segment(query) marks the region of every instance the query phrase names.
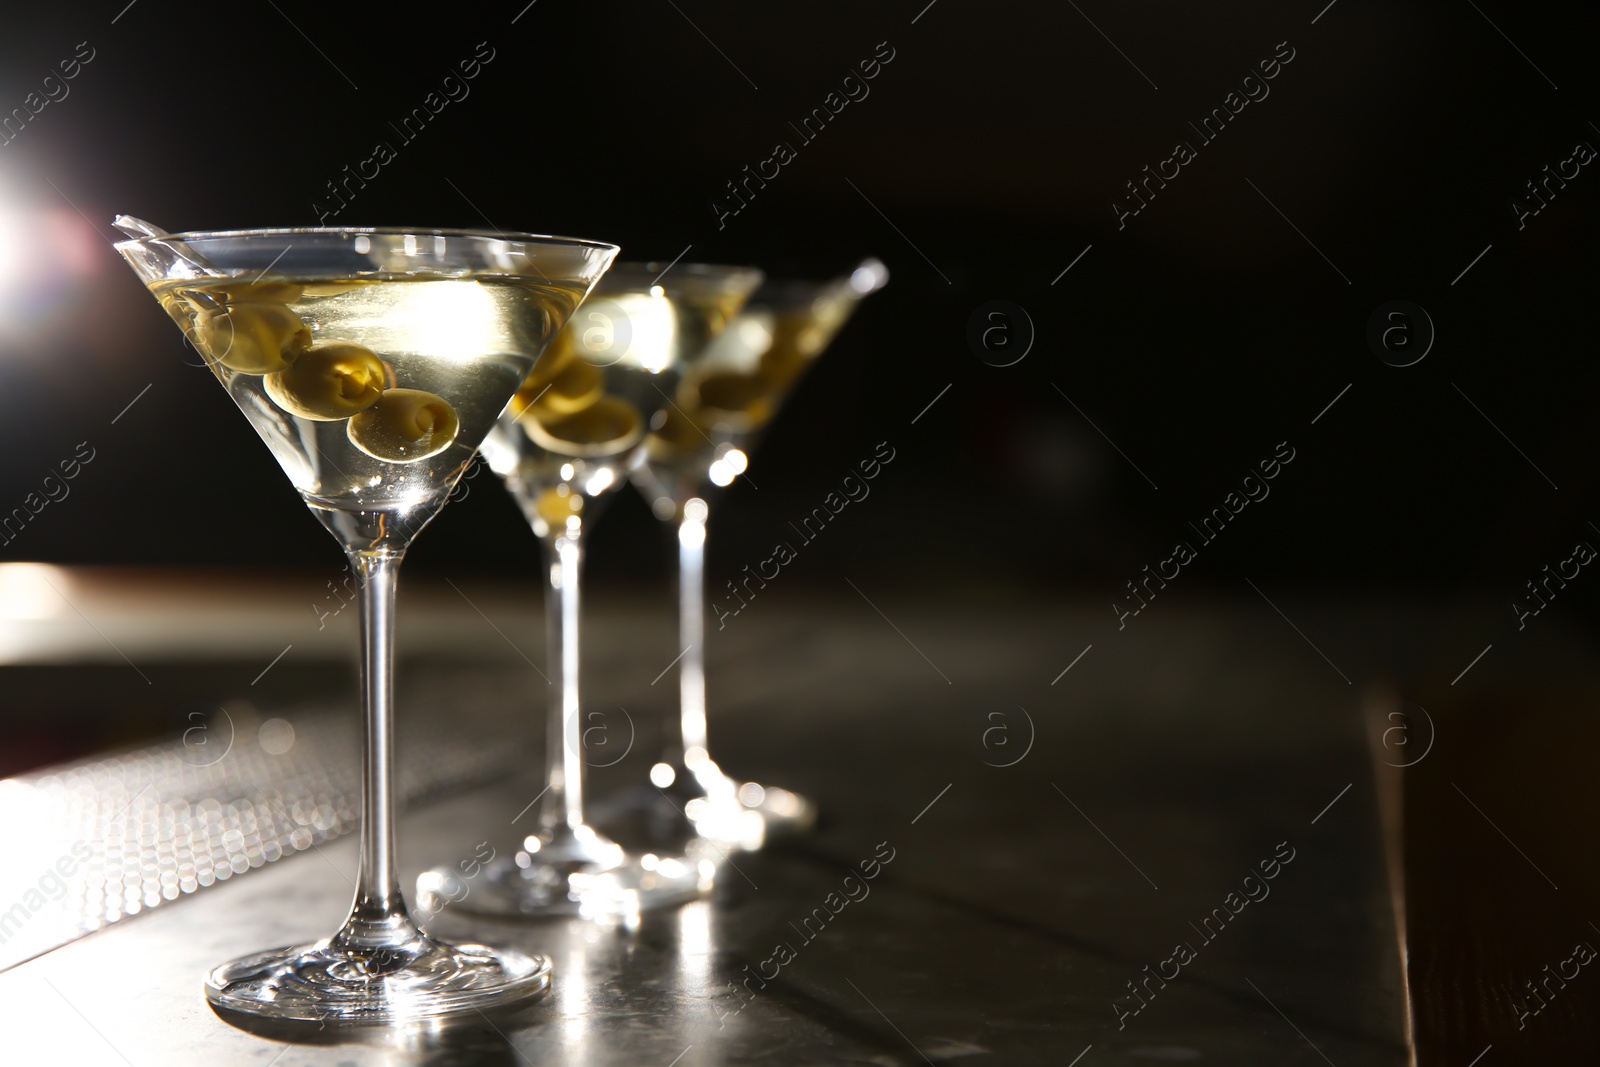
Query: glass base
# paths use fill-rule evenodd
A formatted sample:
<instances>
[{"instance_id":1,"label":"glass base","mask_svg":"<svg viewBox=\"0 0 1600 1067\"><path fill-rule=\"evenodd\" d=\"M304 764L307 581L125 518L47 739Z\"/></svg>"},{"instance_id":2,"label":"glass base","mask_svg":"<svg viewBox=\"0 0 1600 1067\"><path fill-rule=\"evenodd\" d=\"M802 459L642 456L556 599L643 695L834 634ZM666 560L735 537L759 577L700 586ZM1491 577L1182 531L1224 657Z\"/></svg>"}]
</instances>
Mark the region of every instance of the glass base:
<instances>
[{"instance_id":1,"label":"glass base","mask_svg":"<svg viewBox=\"0 0 1600 1067\"><path fill-rule=\"evenodd\" d=\"M652 841L673 840L687 832L728 850L758 851L767 841L805 833L815 825L818 813L814 802L789 790L748 782L740 783L724 774L712 760L703 760L691 771L678 761L658 762L651 770L652 785L628 791L614 801L615 815L631 810L642 817Z\"/></svg>"},{"instance_id":2,"label":"glass base","mask_svg":"<svg viewBox=\"0 0 1600 1067\"><path fill-rule=\"evenodd\" d=\"M551 985L551 963L547 957L473 944L448 944L423 935L402 949L355 952L335 946L334 939L253 954L214 969L205 980L207 999L219 1009L277 1019L330 1024L393 1024L415 1019L502 1008L544 995Z\"/></svg>"},{"instance_id":3,"label":"glass base","mask_svg":"<svg viewBox=\"0 0 1600 1067\"><path fill-rule=\"evenodd\" d=\"M814 802L801 795L780 787L762 785L755 782L744 782L738 786L736 796L741 810L758 814L764 825L766 839L776 839L803 834L814 827L819 814Z\"/></svg>"},{"instance_id":4,"label":"glass base","mask_svg":"<svg viewBox=\"0 0 1600 1067\"><path fill-rule=\"evenodd\" d=\"M712 890L716 867L710 858L692 853L684 856L632 855L585 825L527 839L524 849L490 862L470 879L442 866L425 872L417 880L419 904L434 913L449 908L480 915L500 917L531 917L573 915L594 919L631 921L643 911L684 903Z\"/></svg>"}]
</instances>

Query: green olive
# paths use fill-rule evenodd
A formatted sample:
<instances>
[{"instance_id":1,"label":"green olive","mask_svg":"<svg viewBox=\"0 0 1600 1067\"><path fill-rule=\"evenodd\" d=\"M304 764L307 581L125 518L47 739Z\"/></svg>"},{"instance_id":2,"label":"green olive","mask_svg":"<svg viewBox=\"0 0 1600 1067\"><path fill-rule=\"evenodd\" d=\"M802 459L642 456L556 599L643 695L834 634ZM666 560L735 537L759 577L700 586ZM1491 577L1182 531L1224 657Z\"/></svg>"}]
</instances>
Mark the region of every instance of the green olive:
<instances>
[{"instance_id":1,"label":"green olive","mask_svg":"<svg viewBox=\"0 0 1600 1067\"><path fill-rule=\"evenodd\" d=\"M763 424L771 418L774 409L773 396L782 390L775 382L762 374L721 373L704 376L691 389L695 409L703 414L701 421L718 422L716 415L720 415L744 428L753 428Z\"/></svg>"},{"instance_id":2,"label":"green olive","mask_svg":"<svg viewBox=\"0 0 1600 1067\"><path fill-rule=\"evenodd\" d=\"M508 407L508 413L513 417L519 417L531 406L543 397L554 379L571 363L574 357L570 343L563 343L566 335L562 334L546 348L522 382Z\"/></svg>"},{"instance_id":3,"label":"green olive","mask_svg":"<svg viewBox=\"0 0 1600 1067\"><path fill-rule=\"evenodd\" d=\"M524 380L522 390L536 393L563 371L574 358L574 351L570 335L563 332L551 341L544 350Z\"/></svg>"},{"instance_id":4,"label":"green olive","mask_svg":"<svg viewBox=\"0 0 1600 1067\"><path fill-rule=\"evenodd\" d=\"M352 417L348 423L347 436L358 449L375 458L392 462L414 462L437 455L452 444L460 430L459 416L449 402L435 394L420 390L398 388L387 390L376 403Z\"/></svg>"},{"instance_id":5,"label":"green olive","mask_svg":"<svg viewBox=\"0 0 1600 1067\"><path fill-rule=\"evenodd\" d=\"M241 373L250 374L267 374L283 370L311 343L311 331L294 312L282 304L264 303L239 303L225 309L202 312L195 320L195 339L201 352L214 362Z\"/></svg>"},{"instance_id":6,"label":"green olive","mask_svg":"<svg viewBox=\"0 0 1600 1067\"><path fill-rule=\"evenodd\" d=\"M839 324L842 314L838 309L830 307L813 307L809 312L788 312L777 315L774 320L772 345L760 358L761 373L782 387L790 384L823 349Z\"/></svg>"},{"instance_id":7,"label":"green olive","mask_svg":"<svg viewBox=\"0 0 1600 1067\"><path fill-rule=\"evenodd\" d=\"M268 303L291 304L299 302L302 298L305 287L299 284L284 282L253 282L227 285L224 292L228 303Z\"/></svg>"},{"instance_id":8,"label":"green olive","mask_svg":"<svg viewBox=\"0 0 1600 1067\"><path fill-rule=\"evenodd\" d=\"M525 406L534 417L548 419L569 416L585 409L594 403L604 394L604 383L601 371L583 360L575 358L566 363L540 391Z\"/></svg>"},{"instance_id":9,"label":"green olive","mask_svg":"<svg viewBox=\"0 0 1600 1067\"><path fill-rule=\"evenodd\" d=\"M696 452L710 447L707 437L697 421L686 413L677 405L670 405L652 418L652 429L646 442L650 458L665 461L680 455Z\"/></svg>"},{"instance_id":10,"label":"green olive","mask_svg":"<svg viewBox=\"0 0 1600 1067\"><path fill-rule=\"evenodd\" d=\"M601 396L583 410L561 418L531 418L523 422L530 437L541 446L553 452L581 456L604 456L617 454L630 448L642 437L643 425L638 411L627 401L611 396Z\"/></svg>"},{"instance_id":11,"label":"green olive","mask_svg":"<svg viewBox=\"0 0 1600 1067\"><path fill-rule=\"evenodd\" d=\"M312 297L326 297L335 296L372 283L364 280L352 280L340 282L317 282L304 285L304 295Z\"/></svg>"},{"instance_id":12,"label":"green olive","mask_svg":"<svg viewBox=\"0 0 1600 1067\"><path fill-rule=\"evenodd\" d=\"M538 496L535 505L537 513L551 528L566 529L567 519L580 513L584 504L584 497L579 493L571 491L567 486L546 488Z\"/></svg>"},{"instance_id":13,"label":"green olive","mask_svg":"<svg viewBox=\"0 0 1600 1067\"><path fill-rule=\"evenodd\" d=\"M781 385L787 385L799 376L807 366L809 358L801 353L792 338L786 341L778 341L762 355L759 362L760 373Z\"/></svg>"},{"instance_id":14,"label":"green olive","mask_svg":"<svg viewBox=\"0 0 1600 1067\"><path fill-rule=\"evenodd\" d=\"M265 378L265 389L275 403L290 414L315 421L334 421L350 418L378 402L386 384L386 368L375 353L360 345L335 341L312 346L289 367Z\"/></svg>"}]
</instances>

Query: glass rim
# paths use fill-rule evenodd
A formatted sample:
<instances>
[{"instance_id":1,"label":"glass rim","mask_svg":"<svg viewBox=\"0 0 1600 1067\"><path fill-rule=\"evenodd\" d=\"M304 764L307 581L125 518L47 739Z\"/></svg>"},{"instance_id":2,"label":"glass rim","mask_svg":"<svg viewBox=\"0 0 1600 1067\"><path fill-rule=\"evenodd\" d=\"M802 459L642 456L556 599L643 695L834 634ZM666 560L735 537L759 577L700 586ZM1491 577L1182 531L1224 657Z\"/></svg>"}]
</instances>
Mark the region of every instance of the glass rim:
<instances>
[{"instance_id":1,"label":"glass rim","mask_svg":"<svg viewBox=\"0 0 1600 1067\"><path fill-rule=\"evenodd\" d=\"M765 273L761 268L751 265L715 264L695 262L682 263L654 260L625 261L617 260L612 263L607 275L636 273L641 274L655 273L657 277L681 270L702 278L721 278L730 279L742 276L754 276L759 286L765 279Z\"/></svg>"},{"instance_id":2,"label":"glass rim","mask_svg":"<svg viewBox=\"0 0 1600 1067\"><path fill-rule=\"evenodd\" d=\"M751 296L746 306L748 310L809 304L835 291L841 298L857 302L885 287L889 280L887 268L875 256L860 260L848 273L828 278L780 277L768 277ZM856 275L863 271L869 272L865 289L856 283Z\"/></svg>"},{"instance_id":3,"label":"glass rim","mask_svg":"<svg viewBox=\"0 0 1600 1067\"><path fill-rule=\"evenodd\" d=\"M841 280L837 278L827 279L808 279L782 278L768 280L752 294L747 306L760 308L764 306L809 303L840 287ZM863 294L849 290L846 285L844 295L857 299L869 294Z\"/></svg>"},{"instance_id":4,"label":"glass rim","mask_svg":"<svg viewBox=\"0 0 1600 1067\"><path fill-rule=\"evenodd\" d=\"M495 231L479 229L389 226L348 226L344 227L285 227L220 230L193 230L130 238L113 243L115 248L155 245L175 241L185 242L216 238L239 238L302 235L346 235L440 237L465 237L521 243L538 243L580 247L620 254L620 245L598 240L514 231Z\"/></svg>"}]
</instances>

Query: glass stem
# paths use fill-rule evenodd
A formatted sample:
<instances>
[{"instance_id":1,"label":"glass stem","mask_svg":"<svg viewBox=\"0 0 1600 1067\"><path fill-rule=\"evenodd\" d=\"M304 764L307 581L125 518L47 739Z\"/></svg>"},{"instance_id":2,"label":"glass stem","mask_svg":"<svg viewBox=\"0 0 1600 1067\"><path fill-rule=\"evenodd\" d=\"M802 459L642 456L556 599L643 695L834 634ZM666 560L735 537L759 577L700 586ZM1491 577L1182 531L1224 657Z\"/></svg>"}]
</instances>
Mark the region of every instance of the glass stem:
<instances>
[{"instance_id":1,"label":"glass stem","mask_svg":"<svg viewBox=\"0 0 1600 1067\"><path fill-rule=\"evenodd\" d=\"M550 588L546 598L547 664L552 673L547 748L548 773L541 822L546 830L583 825L583 770L579 691L580 582L582 558L581 532L564 531L546 541Z\"/></svg>"},{"instance_id":2,"label":"glass stem","mask_svg":"<svg viewBox=\"0 0 1600 1067\"><path fill-rule=\"evenodd\" d=\"M704 638L704 548L706 533L706 511L702 508L686 509L678 527L680 643L685 647L680 660L680 699L683 757L686 768L693 770L708 758L705 679L703 650Z\"/></svg>"},{"instance_id":3,"label":"glass stem","mask_svg":"<svg viewBox=\"0 0 1600 1067\"><path fill-rule=\"evenodd\" d=\"M364 715L364 747L362 778L362 817L357 885L350 917L333 942L340 947L362 954L372 954L372 950L415 948L420 935L408 915L400 888L395 859L394 807L393 644L396 584L403 553L388 551L351 551L348 558L361 580L360 607L360 684Z\"/></svg>"}]
</instances>

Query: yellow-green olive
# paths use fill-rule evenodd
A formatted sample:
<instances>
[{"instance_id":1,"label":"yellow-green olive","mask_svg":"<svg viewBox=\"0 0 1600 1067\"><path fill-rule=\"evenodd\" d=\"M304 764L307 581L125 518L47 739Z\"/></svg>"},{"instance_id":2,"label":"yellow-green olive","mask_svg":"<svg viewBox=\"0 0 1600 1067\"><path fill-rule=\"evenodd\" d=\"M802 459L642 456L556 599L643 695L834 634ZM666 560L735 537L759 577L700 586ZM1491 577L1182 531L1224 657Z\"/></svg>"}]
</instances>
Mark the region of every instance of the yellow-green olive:
<instances>
[{"instance_id":1,"label":"yellow-green olive","mask_svg":"<svg viewBox=\"0 0 1600 1067\"><path fill-rule=\"evenodd\" d=\"M584 503L584 497L564 485L543 490L536 499L535 508L539 516L550 526L565 529L569 517L580 514Z\"/></svg>"},{"instance_id":2,"label":"yellow-green olive","mask_svg":"<svg viewBox=\"0 0 1600 1067\"><path fill-rule=\"evenodd\" d=\"M291 304L299 302L302 298L305 286L288 282L245 282L227 285L225 289L216 291L218 296L224 296L229 303L268 303Z\"/></svg>"},{"instance_id":3,"label":"yellow-green olive","mask_svg":"<svg viewBox=\"0 0 1600 1067\"><path fill-rule=\"evenodd\" d=\"M386 391L376 403L351 418L347 430L348 437L357 448L375 458L392 462L415 462L438 454L450 446L460 430L459 416L449 402L435 394L421 390L399 388Z\"/></svg>"},{"instance_id":4,"label":"yellow-green olive","mask_svg":"<svg viewBox=\"0 0 1600 1067\"><path fill-rule=\"evenodd\" d=\"M808 311L785 312L774 318L772 344L760 359L761 373L780 387L789 385L824 348L842 319L842 309L830 305L814 307Z\"/></svg>"},{"instance_id":5,"label":"yellow-green olive","mask_svg":"<svg viewBox=\"0 0 1600 1067\"><path fill-rule=\"evenodd\" d=\"M248 374L268 374L283 370L311 343L311 331L294 312L282 304L264 303L242 303L229 306L225 309L201 312L195 319L195 340L200 351L212 361L238 372Z\"/></svg>"},{"instance_id":6,"label":"yellow-green olive","mask_svg":"<svg viewBox=\"0 0 1600 1067\"><path fill-rule=\"evenodd\" d=\"M569 333L561 333L548 344L524 380L522 389L536 393L563 371L574 358L574 351Z\"/></svg>"},{"instance_id":7,"label":"yellow-green olive","mask_svg":"<svg viewBox=\"0 0 1600 1067\"><path fill-rule=\"evenodd\" d=\"M792 343L775 343L761 357L759 363L761 373L779 385L787 385L797 378L806 367L809 361Z\"/></svg>"},{"instance_id":8,"label":"yellow-green olive","mask_svg":"<svg viewBox=\"0 0 1600 1067\"><path fill-rule=\"evenodd\" d=\"M267 393L278 406L293 415L317 421L334 421L350 418L378 402L386 384L386 368L376 354L361 345L335 341L312 346L284 370L267 376L264 383Z\"/></svg>"},{"instance_id":9,"label":"yellow-green olive","mask_svg":"<svg viewBox=\"0 0 1600 1067\"><path fill-rule=\"evenodd\" d=\"M318 282L306 284L304 288L304 295L311 297L328 297L337 295L372 283L365 280L351 280L336 282Z\"/></svg>"},{"instance_id":10,"label":"yellow-green olive","mask_svg":"<svg viewBox=\"0 0 1600 1067\"><path fill-rule=\"evenodd\" d=\"M690 399L703 423L730 422L742 428L753 428L768 422L774 411L774 397L782 388L764 374L719 373L705 376L691 386L685 383L692 395Z\"/></svg>"},{"instance_id":11,"label":"yellow-green olive","mask_svg":"<svg viewBox=\"0 0 1600 1067\"><path fill-rule=\"evenodd\" d=\"M509 415L519 417L532 405L543 396L554 378L566 368L573 358L573 354L570 343L564 343L565 334L546 348L519 387L508 407Z\"/></svg>"},{"instance_id":12,"label":"yellow-green olive","mask_svg":"<svg viewBox=\"0 0 1600 1067\"><path fill-rule=\"evenodd\" d=\"M651 458L666 461L681 455L711 448L706 435L695 419L682 411L680 405L670 405L653 417L651 431L645 442Z\"/></svg>"},{"instance_id":13,"label":"yellow-green olive","mask_svg":"<svg viewBox=\"0 0 1600 1067\"><path fill-rule=\"evenodd\" d=\"M638 411L627 401L611 396L601 396L593 403L579 412L560 418L530 418L524 421L529 435L536 443L553 452L579 456L596 456L613 455L631 448L642 437L643 425Z\"/></svg>"},{"instance_id":14,"label":"yellow-green olive","mask_svg":"<svg viewBox=\"0 0 1600 1067\"><path fill-rule=\"evenodd\" d=\"M603 372L581 359L574 358L565 364L526 406L535 418L549 419L569 416L585 409L594 403L604 394Z\"/></svg>"}]
</instances>

